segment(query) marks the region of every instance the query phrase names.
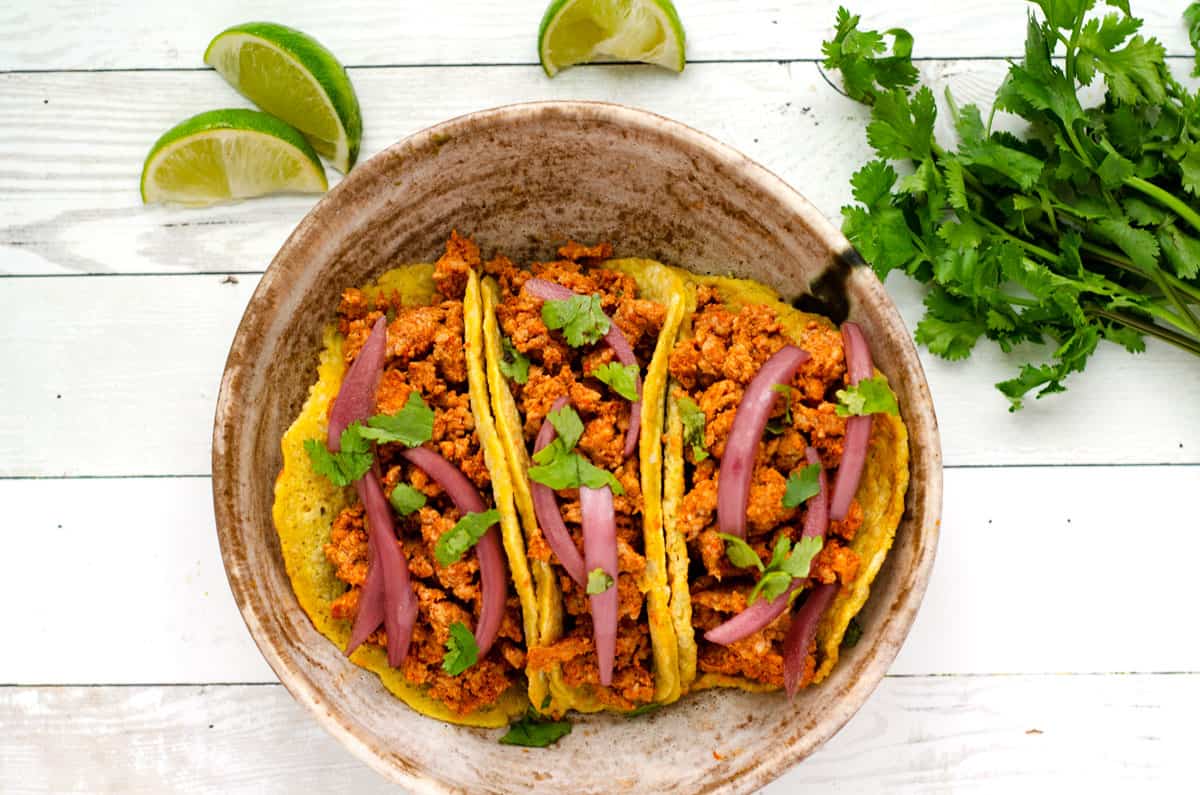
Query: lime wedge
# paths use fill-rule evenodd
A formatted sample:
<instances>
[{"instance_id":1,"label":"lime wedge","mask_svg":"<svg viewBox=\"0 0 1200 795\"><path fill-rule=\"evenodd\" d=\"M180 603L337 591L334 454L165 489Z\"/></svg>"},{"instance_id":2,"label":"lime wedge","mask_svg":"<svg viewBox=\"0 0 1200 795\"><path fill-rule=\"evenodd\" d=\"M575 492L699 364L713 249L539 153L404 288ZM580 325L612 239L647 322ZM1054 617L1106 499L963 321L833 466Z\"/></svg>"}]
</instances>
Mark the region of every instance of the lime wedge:
<instances>
[{"instance_id":1,"label":"lime wedge","mask_svg":"<svg viewBox=\"0 0 1200 795\"><path fill-rule=\"evenodd\" d=\"M636 61L654 64L678 72L683 70L685 63L685 34L672 0L553 0L544 15L540 26L538 44L541 63L547 75L552 77L561 69L575 64L597 60Z\"/></svg>"},{"instance_id":2,"label":"lime wedge","mask_svg":"<svg viewBox=\"0 0 1200 795\"><path fill-rule=\"evenodd\" d=\"M279 192L319 193L328 189L325 173L317 154L298 130L263 112L241 109L224 109L206 112L186 120L164 133L153 146L145 161L141 179L141 194L144 202L174 202L193 205L203 205Z\"/></svg>"},{"instance_id":3,"label":"lime wedge","mask_svg":"<svg viewBox=\"0 0 1200 795\"><path fill-rule=\"evenodd\" d=\"M303 32L274 23L252 22L227 29L212 39L203 60L215 69L237 90L264 110L282 119L303 132L315 149L329 160L338 171L345 173L355 164L361 142L362 124L359 103L344 67L324 46Z\"/></svg>"}]
</instances>

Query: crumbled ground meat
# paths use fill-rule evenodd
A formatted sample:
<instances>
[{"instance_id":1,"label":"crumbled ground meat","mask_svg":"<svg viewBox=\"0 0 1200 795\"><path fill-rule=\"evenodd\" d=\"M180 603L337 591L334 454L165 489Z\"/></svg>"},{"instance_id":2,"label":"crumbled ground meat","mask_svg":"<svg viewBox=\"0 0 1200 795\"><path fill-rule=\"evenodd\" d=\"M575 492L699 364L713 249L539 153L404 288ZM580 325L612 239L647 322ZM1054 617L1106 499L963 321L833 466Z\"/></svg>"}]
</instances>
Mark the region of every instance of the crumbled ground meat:
<instances>
[{"instance_id":1,"label":"crumbled ground meat","mask_svg":"<svg viewBox=\"0 0 1200 795\"><path fill-rule=\"evenodd\" d=\"M613 354L604 342L578 348L568 345L560 332L548 330L541 316L543 301L521 290L531 274L567 287L578 293L599 295L602 308L625 335L644 369L650 359L666 314L665 305L637 298L637 284L631 276L601 266L613 251L609 245L585 246L572 242L559 249L561 259L520 269L509 259L498 255L483 267L500 282L502 299L496 313L502 333L531 361L526 384L509 383L524 420L523 433L531 446L554 401L565 394L585 425L576 449L593 463L614 473L626 493L614 497L619 548L617 581L620 619L612 687L599 686L597 661L593 645L589 601L585 592L560 570L564 602L565 633L555 644L529 649L529 667L537 671L559 663L565 683L571 686L590 685L601 702L624 710L653 699L653 677L644 596L637 585L646 566L641 525L643 507L637 456L623 457L624 440L629 426L630 403L590 375L595 368L613 360ZM557 493L565 523L577 547L583 550L577 490L569 489ZM552 562L557 559L536 529L527 542L531 558Z\"/></svg>"},{"instance_id":2,"label":"crumbled ground meat","mask_svg":"<svg viewBox=\"0 0 1200 795\"><path fill-rule=\"evenodd\" d=\"M689 396L705 414L705 446L710 457L698 463L690 446L686 447L686 488L677 517L692 560L693 624L698 633L698 670L744 677L767 684L782 686L781 644L791 620L788 614L751 636L726 647L706 642L700 635L746 608L746 595L757 578L757 571L736 568L729 560L716 526L717 484L726 442L746 386L771 356L787 344L796 344L810 354L791 382L786 399L777 397L772 416L774 432L767 432L757 452L747 507L747 541L766 563L776 537L798 538L807 508L786 508L782 503L788 477L807 465L805 451L810 444L817 452L832 481L843 452L846 421L835 413L835 392L845 385L845 360L839 331L814 318L795 339L785 332L772 306L748 305L736 310L722 303L716 288L700 287L691 338L677 342L669 360L670 375L680 384L673 397ZM832 523L824 548L813 561L812 582L848 582L856 576L860 560L846 545L862 524L862 508L854 501L846 519ZM816 663L811 649L802 685L810 680Z\"/></svg>"},{"instance_id":3,"label":"crumbled ground meat","mask_svg":"<svg viewBox=\"0 0 1200 795\"><path fill-rule=\"evenodd\" d=\"M376 394L378 412L391 414L401 409L414 389L435 413L432 447L462 471L490 498L490 478L475 427L468 391L462 301L469 269L480 267L479 253L473 242L454 234L433 275L442 301L427 307L404 306L398 294L381 294L371 302L361 290L345 290L339 309L339 330L344 336L347 364L353 361L376 319L385 313L389 317L386 367ZM384 443L376 448L386 494L402 481L426 495L427 505L405 517L396 517L397 540L406 556L420 610L403 672L406 681L424 688L458 715L466 715L494 703L508 688L519 682L525 661L519 600L511 592L497 641L486 657L456 677L441 670L450 626L457 621L474 628L481 606L478 560L471 554L449 566L438 565L433 553L437 540L462 517L438 483L400 457L400 446ZM351 622L357 614L360 591L369 567L367 536L363 507L357 504L342 511L334 520L330 542L324 550L338 577L351 587L331 605L333 617ZM386 647L386 633L380 628L367 641Z\"/></svg>"}]
</instances>

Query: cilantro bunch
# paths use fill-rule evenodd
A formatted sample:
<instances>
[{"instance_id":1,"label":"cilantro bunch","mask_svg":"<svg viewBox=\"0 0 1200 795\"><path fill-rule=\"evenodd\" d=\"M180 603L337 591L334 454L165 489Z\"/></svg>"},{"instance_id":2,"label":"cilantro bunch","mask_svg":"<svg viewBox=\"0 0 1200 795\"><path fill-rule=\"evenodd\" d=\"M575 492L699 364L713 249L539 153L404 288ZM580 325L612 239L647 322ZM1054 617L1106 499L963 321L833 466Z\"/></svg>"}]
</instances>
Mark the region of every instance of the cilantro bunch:
<instances>
[{"instance_id":1,"label":"cilantro bunch","mask_svg":"<svg viewBox=\"0 0 1200 795\"><path fill-rule=\"evenodd\" d=\"M866 137L878 156L851 177L855 204L843 209L845 233L882 279L896 269L930 286L915 337L932 352L948 359L964 359L983 336L1010 352L1025 342L1052 345L1045 359L1024 364L1016 376L996 385L1017 410L1031 391L1038 397L1064 391L1067 375L1081 370L1102 339L1140 353L1147 334L1200 356L1200 279L1200 211L1200 97L1178 84L1166 64L1162 44L1136 34L1143 21L1132 16L1128 0L1107 0L1107 14L1090 15L1098 0L1032 0L1042 13L1030 16L1023 60L1012 64L986 117L976 105L957 106L946 92L958 143L946 149L933 136L937 110L932 90L920 85L911 58L913 38L904 30L859 31L859 17L839 8L835 37L823 45L826 66L841 71L847 95L873 107ZM1023 123L1021 135L992 129L997 113L1013 114ZM1085 107L1079 92L1101 79L1105 86L1103 102ZM1185 12L1193 47L1200 42L1199 2Z\"/></svg>"}]
</instances>

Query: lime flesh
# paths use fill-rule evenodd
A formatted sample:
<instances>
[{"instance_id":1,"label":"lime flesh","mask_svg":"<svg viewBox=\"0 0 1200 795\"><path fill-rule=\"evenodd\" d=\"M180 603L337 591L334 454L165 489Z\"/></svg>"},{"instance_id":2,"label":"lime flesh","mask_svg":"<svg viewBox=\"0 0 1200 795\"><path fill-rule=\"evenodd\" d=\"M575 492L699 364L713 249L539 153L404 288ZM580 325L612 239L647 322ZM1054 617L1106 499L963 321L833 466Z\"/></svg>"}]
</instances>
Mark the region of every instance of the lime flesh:
<instances>
[{"instance_id":1,"label":"lime flesh","mask_svg":"<svg viewBox=\"0 0 1200 795\"><path fill-rule=\"evenodd\" d=\"M163 134L152 148L145 161L140 183L143 202L169 202L192 205L204 205L282 192L317 193L328 189L324 170L316 153L299 132L280 120L262 112L240 109L226 109L206 112L186 120Z\"/></svg>"},{"instance_id":2,"label":"lime flesh","mask_svg":"<svg viewBox=\"0 0 1200 795\"><path fill-rule=\"evenodd\" d=\"M539 55L543 68L550 77L569 65L598 60L635 61L653 64L678 72L683 70L685 63L685 35L676 10L670 0L554 0L544 14L539 33Z\"/></svg>"},{"instance_id":3,"label":"lime flesh","mask_svg":"<svg viewBox=\"0 0 1200 795\"><path fill-rule=\"evenodd\" d=\"M282 119L303 132L315 149L329 160L337 170L346 173L357 159L362 133L361 113L357 97L344 68L328 49L303 32L274 23L254 22L229 28L216 36L209 45L204 59L236 89L264 110Z\"/></svg>"}]
</instances>

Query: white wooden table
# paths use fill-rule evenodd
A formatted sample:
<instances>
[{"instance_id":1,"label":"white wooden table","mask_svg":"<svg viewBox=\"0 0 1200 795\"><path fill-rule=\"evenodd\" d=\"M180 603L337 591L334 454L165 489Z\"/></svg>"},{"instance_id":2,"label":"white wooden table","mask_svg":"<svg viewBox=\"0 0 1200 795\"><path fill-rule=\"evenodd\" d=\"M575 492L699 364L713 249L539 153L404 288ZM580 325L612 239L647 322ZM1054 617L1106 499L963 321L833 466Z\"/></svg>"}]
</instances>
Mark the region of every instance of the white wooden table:
<instances>
[{"instance_id":1,"label":"white wooden table","mask_svg":"<svg viewBox=\"0 0 1200 795\"><path fill-rule=\"evenodd\" d=\"M260 274L313 199L287 196L198 211L142 207L137 188L142 158L158 134L188 114L246 103L200 61L209 37L251 14L311 31L349 65L365 118L364 157L429 124L482 107L549 97L601 99L645 107L687 122L741 149L793 183L831 218L849 198L848 176L867 157L863 109L831 89L816 65L836 2L679 0L691 55L684 75L620 66L580 68L547 81L533 57L542 0L263 2L251 13L230 0L158 4L91 0L11 0L0 9L0 563L3 651L0 655L0 792L389 791L389 786L327 736L287 695L258 654L232 602L218 555L210 501L209 446L213 405L228 342ZM965 364L924 357L941 424L947 470L942 544L924 608L890 676L839 737L767 791L1044 791L1050 789L1197 791L1200 641L1194 609L1200 541L1200 362L1153 342L1136 358L1107 345L1065 394L1010 415L993 384L1018 363L984 346ZM914 33L926 80L951 86L959 99L985 99L1023 43L1025 5L1015 0L943 0L914 4L858 0L871 28L905 25ZM1133 1L1183 73L1191 67L1180 2ZM898 277L887 284L911 327L920 316L921 289Z\"/></svg>"}]
</instances>

